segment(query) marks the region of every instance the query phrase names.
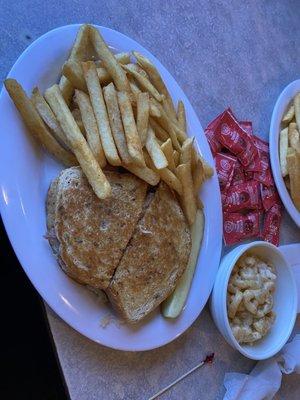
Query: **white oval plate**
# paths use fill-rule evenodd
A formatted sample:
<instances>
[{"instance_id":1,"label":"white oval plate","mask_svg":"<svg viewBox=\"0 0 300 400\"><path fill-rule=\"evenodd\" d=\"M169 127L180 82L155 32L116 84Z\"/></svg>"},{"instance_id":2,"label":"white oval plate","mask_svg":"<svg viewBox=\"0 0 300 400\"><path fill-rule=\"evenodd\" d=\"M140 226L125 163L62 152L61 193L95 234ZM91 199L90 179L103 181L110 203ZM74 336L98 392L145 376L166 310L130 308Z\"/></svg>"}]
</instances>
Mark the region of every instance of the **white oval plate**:
<instances>
[{"instance_id":1,"label":"white oval plate","mask_svg":"<svg viewBox=\"0 0 300 400\"><path fill-rule=\"evenodd\" d=\"M296 94L300 92L300 79L294 81L287 86L284 89L278 98L273 111L271 122L269 138L271 166L276 186L282 201L286 209L299 228L300 226L300 213L294 205L289 193L285 185L284 180L281 174L279 154L279 137L281 126L281 120L290 103Z\"/></svg>"},{"instance_id":2,"label":"white oval plate","mask_svg":"<svg viewBox=\"0 0 300 400\"><path fill-rule=\"evenodd\" d=\"M19 261L33 284L43 298L54 311L71 326L82 334L98 343L117 349L134 351L149 350L166 344L178 337L189 327L198 316L206 303L212 288L219 264L222 242L222 223L221 202L218 182L216 176L204 185L201 196L205 206L206 223L203 244L191 290L184 311L176 321L169 321L163 318L158 309L144 321L133 327L115 322L110 324L104 329L101 325L101 321L112 312L109 306L101 304L93 293L68 278L60 269L44 236L46 231L45 202L47 190L52 179L57 176L62 167L29 139L19 115L5 89L2 89L0 100L1 117L0 122L1 139L0 156L0 203L2 217L9 237ZM36 84L42 91L57 81L63 63L66 59L80 24L58 28L47 33L30 45L18 59L8 76L17 79L29 94ZM186 107L189 133L196 136L200 150L210 164L213 165L213 159L201 125L190 103L174 79L155 57L135 41L116 31L102 27L98 27L108 44L117 51L130 51L135 49L146 55L155 63L168 87L176 104L179 98L184 101Z\"/></svg>"}]
</instances>

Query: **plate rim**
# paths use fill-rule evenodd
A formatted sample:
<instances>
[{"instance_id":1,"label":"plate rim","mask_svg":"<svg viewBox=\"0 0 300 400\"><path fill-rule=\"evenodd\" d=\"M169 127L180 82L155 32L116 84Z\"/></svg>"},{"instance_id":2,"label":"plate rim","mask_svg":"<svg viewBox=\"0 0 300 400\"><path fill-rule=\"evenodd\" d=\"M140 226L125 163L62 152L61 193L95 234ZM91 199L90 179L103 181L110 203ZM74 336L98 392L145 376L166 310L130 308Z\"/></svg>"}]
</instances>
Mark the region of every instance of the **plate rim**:
<instances>
[{"instance_id":1,"label":"plate rim","mask_svg":"<svg viewBox=\"0 0 300 400\"><path fill-rule=\"evenodd\" d=\"M211 283L204 305L197 310L184 328L181 328L180 332L154 345L135 346L135 348L122 345L113 345L95 338L83 329L80 323L76 323L54 304L49 299L30 273L30 267L27 267L23 259L22 252L17 248L19 247L17 241L14 237L14 233L10 225L9 216L5 202L3 190L1 190L0 199L0 211L5 229L11 244L22 268L42 298L57 315L70 326L81 334L95 342L114 349L126 351L144 351L154 349L165 345L171 342L180 336L191 326L201 313L207 302L213 286L214 280ZM61 26L47 32L40 36L33 42L22 52L13 65L8 73L7 78L14 76L14 70L30 50L34 46L39 42L44 40L47 36L52 35L63 29L70 28L78 28L83 24L72 24ZM126 38L136 43L146 51L151 57L162 73L167 73L186 98L187 97L175 79L170 73L153 54L142 45L134 39L118 31L106 27L92 24L102 32L109 31L114 35ZM219 222L218 227L214 226L214 231L219 231L219 238L215 248L215 257L217 265L215 275L216 275L221 255L222 247L222 221L221 198L219 188L216 195L219 200L219 206L216 215ZM208 143L204 142L201 147L210 162L213 158ZM191 103L187 99L191 108L194 118L201 129L198 135L203 135L203 128ZM0 107L2 103L2 98L5 92L4 84L0 94ZM2 177L4 173L2 170L0 185L0 188L3 189L3 181Z\"/></svg>"},{"instance_id":2,"label":"plate rim","mask_svg":"<svg viewBox=\"0 0 300 400\"><path fill-rule=\"evenodd\" d=\"M272 113L269 136L270 156L271 166L274 180L282 202L283 202L285 208L296 225L300 228L300 213L293 203L290 195L285 185L283 178L281 174L279 154L279 139L281 119L285 110L297 91L300 92L300 79L296 79L288 84L281 92L277 99ZM283 112L280 111L283 106ZM280 121L278 119L280 113Z\"/></svg>"}]
</instances>

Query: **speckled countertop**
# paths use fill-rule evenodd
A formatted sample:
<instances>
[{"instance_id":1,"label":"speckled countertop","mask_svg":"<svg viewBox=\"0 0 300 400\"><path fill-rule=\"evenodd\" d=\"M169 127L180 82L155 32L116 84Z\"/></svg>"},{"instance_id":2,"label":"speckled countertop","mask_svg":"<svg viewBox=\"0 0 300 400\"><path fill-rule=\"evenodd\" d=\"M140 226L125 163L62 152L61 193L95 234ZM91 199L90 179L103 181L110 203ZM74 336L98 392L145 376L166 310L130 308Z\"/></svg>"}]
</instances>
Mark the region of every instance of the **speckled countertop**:
<instances>
[{"instance_id":1,"label":"speckled countertop","mask_svg":"<svg viewBox=\"0 0 300 400\"><path fill-rule=\"evenodd\" d=\"M2 80L16 59L26 46L46 31L62 25L79 22L90 22L116 29L138 41L155 55L168 69L188 96L204 126L227 106L231 106L239 118L253 120L255 133L267 139L272 110L277 97L287 84L300 76L300 28L300 9L298 0L198 1L194 0L178 1L108 0L104 2L87 0L83 1L49 0L45 2L38 0L12 2L5 0L0 0L0 72ZM223 381L224 373L230 371L248 372L254 364L229 347L217 331L206 308L189 330L174 342L160 349L141 353L130 353L111 350L91 342L73 330L47 308L48 318L61 365L72 400L111 399L146 399L199 362L207 351L214 351L216 355L215 363L196 372L160 398L163 399L221 399L224 394ZM284 376L282 388L276 399L294 400L299 399L300 385L299 376ZM281 244L300 242L300 233L289 217L285 215L282 232ZM296 330L300 331L300 322L298 318Z\"/></svg>"}]
</instances>

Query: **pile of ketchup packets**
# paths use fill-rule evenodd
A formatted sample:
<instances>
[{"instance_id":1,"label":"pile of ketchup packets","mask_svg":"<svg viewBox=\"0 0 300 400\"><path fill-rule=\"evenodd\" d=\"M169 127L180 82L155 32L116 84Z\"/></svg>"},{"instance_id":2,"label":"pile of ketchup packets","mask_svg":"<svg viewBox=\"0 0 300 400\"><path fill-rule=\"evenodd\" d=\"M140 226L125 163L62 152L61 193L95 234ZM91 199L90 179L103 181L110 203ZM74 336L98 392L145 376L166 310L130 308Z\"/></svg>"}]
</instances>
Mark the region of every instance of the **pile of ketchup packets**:
<instances>
[{"instance_id":1,"label":"pile of ketchup packets","mask_svg":"<svg viewBox=\"0 0 300 400\"><path fill-rule=\"evenodd\" d=\"M221 191L223 211L223 233L225 245L232 245L244 239L256 237L279 246L279 235L282 213L282 206L275 186L270 167L268 143L253 134L252 123L247 121L238 121L229 107L206 127L205 133L215 160L215 164Z\"/></svg>"}]
</instances>

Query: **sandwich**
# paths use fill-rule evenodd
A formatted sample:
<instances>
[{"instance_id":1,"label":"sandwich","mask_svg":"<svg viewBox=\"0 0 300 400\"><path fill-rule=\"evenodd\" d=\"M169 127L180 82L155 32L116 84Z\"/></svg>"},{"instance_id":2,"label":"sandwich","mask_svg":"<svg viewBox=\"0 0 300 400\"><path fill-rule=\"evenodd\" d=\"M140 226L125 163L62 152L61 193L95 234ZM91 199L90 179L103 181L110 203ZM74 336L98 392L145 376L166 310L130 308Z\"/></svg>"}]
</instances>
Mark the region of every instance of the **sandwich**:
<instances>
[{"instance_id":1,"label":"sandwich","mask_svg":"<svg viewBox=\"0 0 300 400\"><path fill-rule=\"evenodd\" d=\"M106 175L112 189L111 197L101 201L94 193L80 167L72 167L62 171L60 175L51 183L48 193L46 205L47 219L47 237L60 266L66 274L79 283L87 286L94 291L104 291L115 309L127 322L137 322L147 315L172 293L178 280L186 268L191 248L191 237L189 227L176 197L170 188L163 182L154 188L130 173L107 171Z\"/></svg>"}]
</instances>

